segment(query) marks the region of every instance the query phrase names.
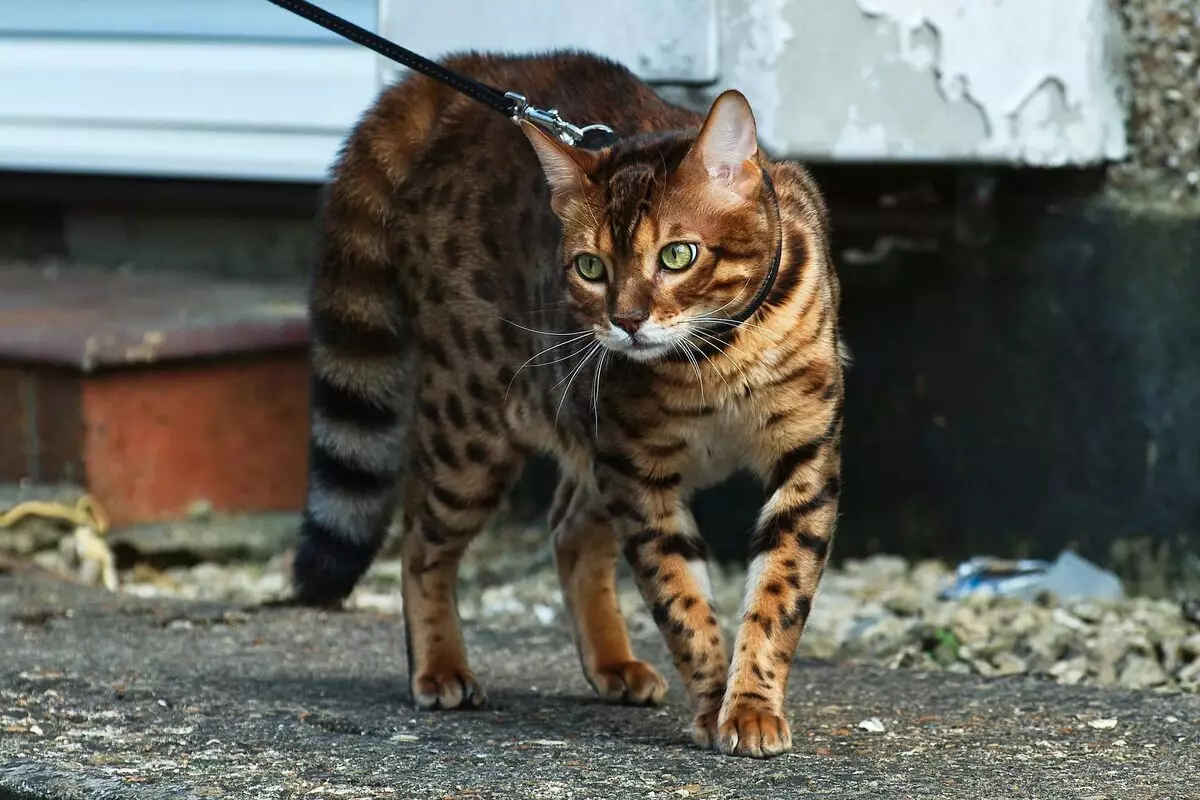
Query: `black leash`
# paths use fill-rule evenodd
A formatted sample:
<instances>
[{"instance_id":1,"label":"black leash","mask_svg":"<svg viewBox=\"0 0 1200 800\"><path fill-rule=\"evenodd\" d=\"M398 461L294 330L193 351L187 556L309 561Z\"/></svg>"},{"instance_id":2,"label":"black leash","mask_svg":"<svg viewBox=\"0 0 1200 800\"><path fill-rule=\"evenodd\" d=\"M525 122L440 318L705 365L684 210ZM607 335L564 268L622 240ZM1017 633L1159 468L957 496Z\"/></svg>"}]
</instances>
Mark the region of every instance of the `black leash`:
<instances>
[{"instance_id":1,"label":"black leash","mask_svg":"<svg viewBox=\"0 0 1200 800\"><path fill-rule=\"evenodd\" d=\"M524 96L515 92L506 92L466 77L305 0L267 0L272 3L391 60L436 80L518 122L524 119L542 126L569 145L597 150L610 145L616 140L615 133L607 125L595 124L578 127L562 119L556 109L544 110L530 105Z\"/></svg>"},{"instance_id":2,"label":"black leash","mask_svg":"<svg viewBox=\"0 0 1200 800\"><path fill-rule=\"evenodd\" d=\"M556 109L545 110L531 106L522 94L503 91L466 77L305 0L267 0L279 7L298 15L338 35L438 81L516 121L527 120L548 130L569 145L592 149L607 147L616 141L616 134L607 125L593 124L580 128L562 119ZM776 282L781 264L784 233L778 200L772 180L764 168L763 181L770 197L779 234L776 252L770 270L752 302L738 314L729 318L736 326L743 323L756 313L766 301Z\"/></svg>"}]
</instances>

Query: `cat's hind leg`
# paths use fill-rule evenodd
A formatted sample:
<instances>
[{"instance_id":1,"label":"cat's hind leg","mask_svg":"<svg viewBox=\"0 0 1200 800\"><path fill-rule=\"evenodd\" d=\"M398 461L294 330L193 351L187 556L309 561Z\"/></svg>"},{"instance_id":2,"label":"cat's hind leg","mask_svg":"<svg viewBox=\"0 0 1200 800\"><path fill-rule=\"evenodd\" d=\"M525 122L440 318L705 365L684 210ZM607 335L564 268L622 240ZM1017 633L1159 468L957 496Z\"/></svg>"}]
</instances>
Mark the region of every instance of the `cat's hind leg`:
<instances>
[{"instance_id":1,"label":"cat's hind leg","mask_svg":"<svg viewBox=\"0 0 1200 800\"><path fill-rule=\"evenodd\" d=\"M571 619L576 647L585 676L600 698L612 702L644 705L660 703L667 691L666 681L654 668L634 656L616 595L615 566L619 545L612 524L594 492L570 477L564 477L558 486L550 517L556 564L566 607Z\"/></svg>"},{"instance_id":2,"label":"cat's hind leg","mask_svg":"<svg viewBox=\"0 0 1200 800\"><path fill-rule=\"evenodd\" d=\"M454 396L444 397L442 404L424 392L419 407L413 451L405 489L402 542L404 612L410 681L414 704L425 709L479 708L485 704L485 694L470 667L460 629L456 598L459 564L468 545L485 526L521 472L523 457L499 431L485 430L468 421L459 427ZM446 407L452 419L446 424Z\"/></svg>"}]
</instances>

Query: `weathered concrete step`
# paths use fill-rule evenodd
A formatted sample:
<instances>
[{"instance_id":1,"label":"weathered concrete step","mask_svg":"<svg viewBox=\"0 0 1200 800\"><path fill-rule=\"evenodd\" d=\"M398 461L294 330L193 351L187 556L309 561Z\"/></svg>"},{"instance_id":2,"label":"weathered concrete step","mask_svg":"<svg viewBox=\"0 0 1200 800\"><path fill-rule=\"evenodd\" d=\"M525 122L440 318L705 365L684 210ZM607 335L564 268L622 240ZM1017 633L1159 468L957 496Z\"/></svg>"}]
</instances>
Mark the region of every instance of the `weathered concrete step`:
<instances>
[{"instance_id":1,"label":"weathered concrete step","mask_svg":"<svg viewBox=\"0 0 1200 800\"><path fill-rule=\"evenodd\" d=\"M121 274L109 271L56 270L0 266L0 443L0 481L73 482L84 484L108 511L114 524L179 519L197 503L221 512L292 510L302 504L307 420L307 325L303 285L247 283L209 279L193 274Z\"/></svg>"}]
</instances>

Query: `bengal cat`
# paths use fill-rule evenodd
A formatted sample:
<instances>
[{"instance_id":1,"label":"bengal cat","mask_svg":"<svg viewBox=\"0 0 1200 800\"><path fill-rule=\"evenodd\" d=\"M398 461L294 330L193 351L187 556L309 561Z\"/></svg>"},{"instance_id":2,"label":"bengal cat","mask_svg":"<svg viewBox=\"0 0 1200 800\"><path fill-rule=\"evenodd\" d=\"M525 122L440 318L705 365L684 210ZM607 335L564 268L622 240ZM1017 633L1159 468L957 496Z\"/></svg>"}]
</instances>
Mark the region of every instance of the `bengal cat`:
<instances>
[{"instance_id":1,"label":"bengal cat","mask_svg":"<svg viewBox=\"0 0 1200 800\"><path fill-rule=\"evenodd\" d=\"M486 698L464 651L454 598L459 561L535 450L555 455L563 473L549 519L557 568L584 674L598 695L615 703L658 704L668 689L663 677L633 654L614 589L615 559L622 552L671 652L692 704L696 743L730 754L771 757L793 746L783 707L790 666L830 549L838 500L843 380L837 329L838 283L831 263L824 203L808 173L798 164L770 160L758 147L753 113L741 93L724 92L704 117L668 104L622 66L587 54L559 53L521 58L473 54L447 59L445 65L489 85L515 88L573 121L608 123L620 139L603 151L573 149L527 122L520 126L422 76L409 76L384 92L353 130L336 164L324 203L322 242L310 299L313 371L310 488L293 574L299 601L335 605L347 596L381 547L398 501L402 506L403 594L411 688L416 705L430 710L482 706ZM710 599L705 547L688 506L689 496L743 466L760 475L770 493L749 543L750 565L731 665Z\"/></svg>"}]
</instances>

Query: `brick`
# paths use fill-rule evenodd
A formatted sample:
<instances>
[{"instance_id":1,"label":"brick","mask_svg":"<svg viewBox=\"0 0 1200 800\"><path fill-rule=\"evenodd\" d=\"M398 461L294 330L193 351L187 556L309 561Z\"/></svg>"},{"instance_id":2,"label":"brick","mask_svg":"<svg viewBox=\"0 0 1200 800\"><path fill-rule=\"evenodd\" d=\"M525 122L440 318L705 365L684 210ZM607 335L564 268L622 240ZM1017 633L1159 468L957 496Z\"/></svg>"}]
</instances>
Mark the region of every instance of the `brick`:
<instances>
[{"instance_id":1,"label":"brick","mask_svg":"<svg viewBox=\"0 0 1200 800\"><path fill-rule=\"evenodd\" d=\"M229 362L216 361L98 375L84 382L82 394L83 461L87 466L87 487L107 509L114 523L171 519L179 516L193 503L206 500L216 511L237 512L299 509L304 496L308 414L307 397L308 368L302 352Z\"/></svg>"},{"instance_id":2,"label":"brick","mask_svg":"<svg viewBox=\"0 0 1200 800\"><path fill-rule=\"evenodd\" d=\"M81 482L105 507L115 525L179 519L192 504L203 501L219 512L287 511L303 506L308 428L307 326L302 286L215 281L191 276L132 276L109 273L64 273L50 277L30 270L2 270L0 278L0 481Z\"/></svg>"}]
</instances>

